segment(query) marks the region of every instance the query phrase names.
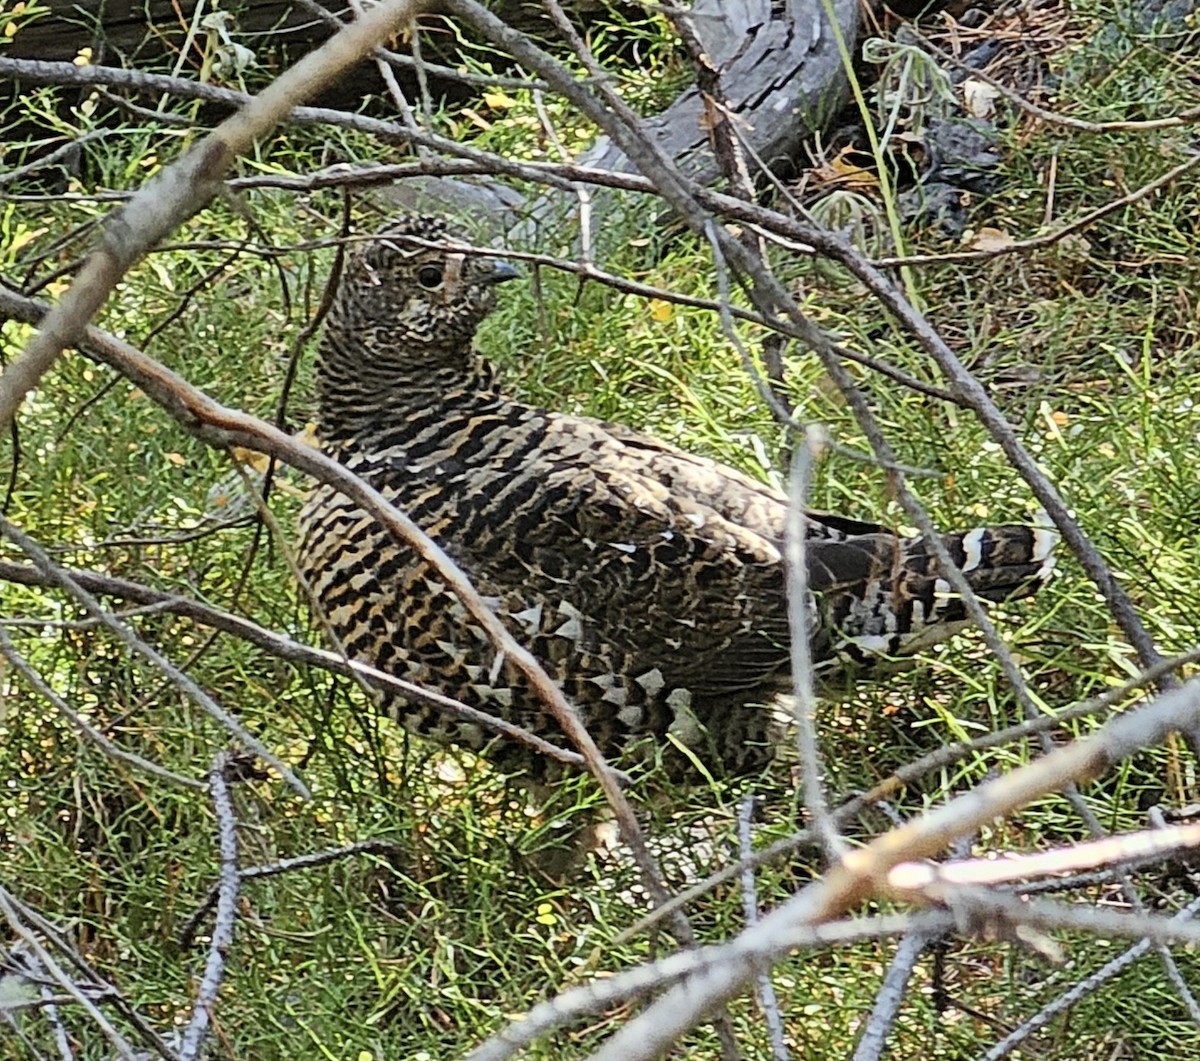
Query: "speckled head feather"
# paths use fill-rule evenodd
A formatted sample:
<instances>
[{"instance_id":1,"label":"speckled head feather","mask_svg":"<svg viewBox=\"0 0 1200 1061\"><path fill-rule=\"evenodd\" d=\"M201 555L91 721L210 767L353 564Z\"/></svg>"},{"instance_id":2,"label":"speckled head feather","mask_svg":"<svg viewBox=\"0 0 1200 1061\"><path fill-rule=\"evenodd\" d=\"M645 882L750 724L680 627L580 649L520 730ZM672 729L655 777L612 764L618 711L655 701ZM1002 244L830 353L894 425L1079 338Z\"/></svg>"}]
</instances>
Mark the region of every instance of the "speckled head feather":
<instances>
[{"instance_id":1,"label":"speckled head feather","mask_svg":"<svg viewBox=\"0 0 1200 1061\"><path fill-rule=\"evenodd\" d=\"M349 251L331 312L334 329L350 334L365 352L405 353L424 363L434 355L468 354L475 330L495 305L495 285L519 275L507 262L458 249L466 243L443 219L414 215L397 220L371 240Z\"/></svg>"},{"instance_id":2,"label":"speckled head feather","mask_svg":"<svg viewBox=\"0 0 1200 1061\"><path fill-rule=\"evenodd\" d=\"M347 254L324 333L317 370L322 435L329 440L373 432L392 402L403 401L428 406L461 380L482 370L471 347L475 332L495 304L495 286L520 274L502 259L465 251L466 243L443 219L413 215L397 220L368 241L353 247Z\"/></svg>"}]
</instances>

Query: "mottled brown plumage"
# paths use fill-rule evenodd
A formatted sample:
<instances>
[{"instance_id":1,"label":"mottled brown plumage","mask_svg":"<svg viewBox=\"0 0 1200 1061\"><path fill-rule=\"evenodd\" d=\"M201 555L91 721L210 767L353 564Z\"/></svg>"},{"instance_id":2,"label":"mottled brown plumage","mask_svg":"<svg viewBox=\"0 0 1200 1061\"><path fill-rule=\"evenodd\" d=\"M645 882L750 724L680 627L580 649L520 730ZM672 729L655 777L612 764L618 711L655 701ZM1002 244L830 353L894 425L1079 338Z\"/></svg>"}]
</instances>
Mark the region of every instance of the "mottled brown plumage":
<instances>
[{"instance_id":1,"label":"mottled brown plumage","mask_svg":"<svg viewBox=\"0 0 1200 1061\"><path fill-rule=\"evenodd\" d=\"M319 433L326 450L408 513L462 566L505 623L561 684L605 753L663 757L675 770L688 772L692 755L713 772L753 770L772 757L771 700L785 685L789 662L782 538L786 501L778 492L726 467L619 426L530 407L503 394L490 367L471 350L474 332L493 305L495 284L516 275L505 263L456 251L444 222L411 217L350 254L324 334L318 367ZM301 517L303 571L350 654L555 739L557 726L436 575L356 505L324 485L315 489ZM903 654L944 639L965 617L920 540L901 538L881 527L814 512L809 519L810 642L819 668L826 673L873 656ZM1050 533L1012 525L946 536L944 540L982 598L1001 600L1034 592L1050 571ZM411 730L481 749L492 735L423 706L396 701L388 705ZM495 740L487 753L502 765L542 776L543 767L523 745Z\"/></svg>"}]
</instances>

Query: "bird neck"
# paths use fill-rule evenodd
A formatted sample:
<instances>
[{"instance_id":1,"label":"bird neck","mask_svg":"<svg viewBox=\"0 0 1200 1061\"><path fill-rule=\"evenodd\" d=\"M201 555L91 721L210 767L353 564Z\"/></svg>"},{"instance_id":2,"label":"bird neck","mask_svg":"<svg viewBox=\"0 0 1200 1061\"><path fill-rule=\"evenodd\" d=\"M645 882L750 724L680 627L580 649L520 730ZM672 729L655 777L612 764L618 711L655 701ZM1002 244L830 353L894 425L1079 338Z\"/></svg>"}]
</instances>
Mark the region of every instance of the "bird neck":
<instances>
[{"instance_id":1,"label":"bird neck","mask_svg":"<svg viewBox=\"0 0 1200 1061\"><path fill-rule=\"evenodd\" d=\"M418 415L441 409L446 417L469 416L478 405L494 402L499 395L494 366L473 351L441 350L428 345L421 348L419 358L413 358L409 351L399 351L393 356L382 350L365 358L362 346L355 344L346 346L328 337L322 341L316 376L317 380L319 437L330 443L377 439L381 433L400 428Z\"/></svg>"}]
</instances>

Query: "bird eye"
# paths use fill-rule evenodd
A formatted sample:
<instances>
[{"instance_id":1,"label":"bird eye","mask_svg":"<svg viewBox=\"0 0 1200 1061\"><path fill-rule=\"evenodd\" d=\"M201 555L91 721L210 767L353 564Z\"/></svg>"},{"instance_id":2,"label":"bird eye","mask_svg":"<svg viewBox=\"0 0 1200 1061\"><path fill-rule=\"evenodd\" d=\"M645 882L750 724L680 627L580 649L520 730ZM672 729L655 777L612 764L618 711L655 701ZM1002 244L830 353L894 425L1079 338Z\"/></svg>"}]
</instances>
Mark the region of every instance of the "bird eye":
<instances>
[{"instance_id":1,"label":"bird eye","mask_svg":"<svg viewBox=\"0 0 1200 1061\"><path fill-rule=\"evenodd\" d=\"M429 289L434 289L441 285L443 278L443 272L440 266L426 265L419 269L417 275L417 280L422 287Z\"/></svg>"}]
</instances>

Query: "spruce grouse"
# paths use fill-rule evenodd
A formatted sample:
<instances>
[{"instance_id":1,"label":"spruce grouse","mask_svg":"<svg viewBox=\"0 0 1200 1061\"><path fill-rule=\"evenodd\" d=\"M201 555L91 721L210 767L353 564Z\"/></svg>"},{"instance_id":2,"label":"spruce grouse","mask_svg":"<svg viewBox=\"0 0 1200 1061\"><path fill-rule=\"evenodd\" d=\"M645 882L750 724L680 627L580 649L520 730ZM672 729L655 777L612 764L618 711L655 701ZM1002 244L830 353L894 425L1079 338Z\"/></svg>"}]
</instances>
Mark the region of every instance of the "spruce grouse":
<instances>
[{"instance_id":1,"label":"spruce grouse","mask_svg":"<svg viewBox=\"0 0 1200 1061\"><path fill-rule=\"evenodd\" d=\"M772 699L787 685L789 641L782 548L786 501L780 493L729 468L620 426L532 407L504 395L489 364L473 352L474 331L493 306L495 285L518 275L507 262L457 251L451 231L439 218L406 217L348 255L319 349L319 435L326 451L383 493L446 549L513 632L561 685L605 754L663 758L674 772L755 770L773 755ZM301 570L350 655L559 741L558 725L431 570L354 503L327 486L317 486L301 514ZM833 673L864 658L903 655L944 639L964 624L964 614L921 539L903 538L880 526L813 512L808 521L810 643L818 669ZM1052 569L1053 534L1025 526L1000 526L944 536L944 542L982 599L999 601L1033 594ZM486 751L502 767L544 778L548 765L526 747L398 697L388 707L410 730Z\"/></svg>"}]
</instances>

